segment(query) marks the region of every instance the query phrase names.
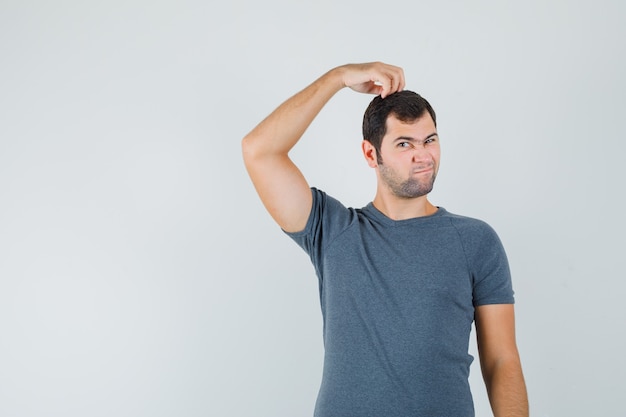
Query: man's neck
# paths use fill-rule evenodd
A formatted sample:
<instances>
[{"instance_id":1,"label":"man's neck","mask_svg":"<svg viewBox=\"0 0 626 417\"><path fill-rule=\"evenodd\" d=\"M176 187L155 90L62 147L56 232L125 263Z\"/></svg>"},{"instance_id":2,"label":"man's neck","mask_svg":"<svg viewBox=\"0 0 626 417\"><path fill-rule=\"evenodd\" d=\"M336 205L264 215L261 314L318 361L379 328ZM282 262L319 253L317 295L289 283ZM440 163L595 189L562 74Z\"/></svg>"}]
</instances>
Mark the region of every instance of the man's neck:
<instances>
[{"instance_id":1,"label":"man's neck","mask_svg":"<svg viewBox=\"0 0 626 417\"><path fill-rule=\"evenodd\" d=\"M427 196L418 197L410 199L395 197L397 196L383 195L378 192L373 202L374 207L384 214L384 215L393 220L404 220L419 217L429 216L437 212L437 207L432 204L428 201Z\"/></svg>"}]
</instances>

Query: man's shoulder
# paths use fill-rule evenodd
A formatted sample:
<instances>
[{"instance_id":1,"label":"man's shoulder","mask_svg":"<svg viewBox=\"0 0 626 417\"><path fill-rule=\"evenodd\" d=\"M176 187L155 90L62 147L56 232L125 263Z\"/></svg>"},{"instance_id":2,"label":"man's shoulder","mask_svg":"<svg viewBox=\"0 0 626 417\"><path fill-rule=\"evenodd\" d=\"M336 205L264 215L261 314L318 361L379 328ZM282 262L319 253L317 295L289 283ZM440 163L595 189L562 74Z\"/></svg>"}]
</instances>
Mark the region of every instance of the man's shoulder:
<instances>
[{"instance_id":1,"label":"man's shoulder","mask_svg":"<svg viewBox=\"0 0 626 417\"><path fill-rule=\"evenodd\" d=\"M312 185L311 190L313 195L313 199L314 205L316 204L323 207L327 211L333 211L348 212L352 214L362 214L363 211L367 211L367 206L359 207L354 206L350 206L346 204L341 200L337 198L323 190Z\"/></svg>"},{"instance_id":2,"label":"man's shoulder","mask_svg":"<svg viewBox=\"0 0 626 417\"><path fill-rule=\"evenodd\" d=\"M447 211L446 210L444 216L449 219L450 223L460 232L485 234L483 233L491 234L495 234L495 231L491 225L486 221L477 217L473 217L465 215L458 214Z\"/></svg>"},{"instance_id":3,"label":"man's shoulder","mask_svg":"<svg viewBox=\"0 0 626 417\"><path fill-rule=\"evenodd\" d=\"M320 224L325 228L342 229L355 222L361 213L361 209L358 209L346 206L343 202L322 190L316 187L311 187L311 191L313 196L313 203L309 221L315 224Z\"/></svg>"}]
</instances>

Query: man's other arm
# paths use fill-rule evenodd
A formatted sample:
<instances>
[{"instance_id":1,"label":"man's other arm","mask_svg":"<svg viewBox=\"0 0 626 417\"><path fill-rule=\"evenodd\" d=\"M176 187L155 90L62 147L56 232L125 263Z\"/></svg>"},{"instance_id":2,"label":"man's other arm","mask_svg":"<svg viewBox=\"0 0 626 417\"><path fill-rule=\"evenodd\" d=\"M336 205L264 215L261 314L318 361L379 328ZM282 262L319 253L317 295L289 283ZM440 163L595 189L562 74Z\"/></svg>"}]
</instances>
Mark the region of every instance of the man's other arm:
<instances>
[{"instance_id":1,"label":"man's other arm","mask_svg":"<svg viewBox=\"0 0 626 417\"><path fill-rule=\"evenodd\" d=\"M528 417L529 413L528 398L515 336L514 306L510 304L496 304L476 307L475 320L481 368L491 406L495 417Z\"/></svg>"},{"instance_id":2,"label":"man's other arm","mask_svg":"<svg viewBox=\"0 0 626 417\"><path fill-rule=\"evenodd\" d=\"M319 78L310 85L283 103L249 133L242 141L244 163L258 194L269 213L282 229L288 232L296 232L304 229L311 209L312 197L308 183L301 172L287 155L323 107L338 91L345 87L349 87L358 92L373 94L380 94L383 98L404 88L404 75L401 68L377 62L365 64L349 64L334 68Z\"/></svg>"}]
</instances>

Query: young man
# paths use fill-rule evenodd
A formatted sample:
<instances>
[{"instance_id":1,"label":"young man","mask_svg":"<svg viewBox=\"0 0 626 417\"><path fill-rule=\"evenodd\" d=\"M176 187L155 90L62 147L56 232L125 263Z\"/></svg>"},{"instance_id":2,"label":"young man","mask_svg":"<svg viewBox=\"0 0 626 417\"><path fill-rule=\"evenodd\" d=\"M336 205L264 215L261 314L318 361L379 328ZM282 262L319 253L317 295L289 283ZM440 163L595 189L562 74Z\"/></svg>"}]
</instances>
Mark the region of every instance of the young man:
<instances>
[{"instance_id":1,"label":"young man","mask_svg":"<svg viewBox=\"0 0 626 417\"><path fill-rule=\"evenodd\" d=\"M315 417L407 417L411 416L466 417L475 415L467 376L472 359L468 352L471 324L475 320L481 367L495 417L528 416L527 396L516 344L512 288L506 255L495 232L484 222L450 213L427 200L438 170L440 152L435 113L427 101L417 94L406 90L403 69L379 62L335 67L277 108L242 140L245 165L262 201L279 226L308 253L318 275L323 316L325 353L323 378L315 410ZM339 201L310 186L287 155L328 100L343 87L375 95L364 116L362 150L367 164L377 172L377 190L374 200L362 209L345 208Z\"/></svg>"}]
</instances>

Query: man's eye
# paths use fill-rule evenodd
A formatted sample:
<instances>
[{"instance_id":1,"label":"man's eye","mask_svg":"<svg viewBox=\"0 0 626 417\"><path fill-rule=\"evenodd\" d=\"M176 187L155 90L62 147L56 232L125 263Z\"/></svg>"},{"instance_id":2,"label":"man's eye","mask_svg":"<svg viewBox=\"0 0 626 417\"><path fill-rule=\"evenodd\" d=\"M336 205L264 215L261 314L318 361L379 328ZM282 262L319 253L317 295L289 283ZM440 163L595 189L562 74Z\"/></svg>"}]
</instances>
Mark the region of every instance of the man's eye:
<instances>
[{"instance_id":1,"label":"man's eye","mask_svg":"<svg viewBox=\"0 0 626 417\"><path fill-rule=\"evenodd\" d=\"M409 142L401 142L397 145L399 146L397 147L406 148L410 146Z\"/></svg>"}]
</instances>

